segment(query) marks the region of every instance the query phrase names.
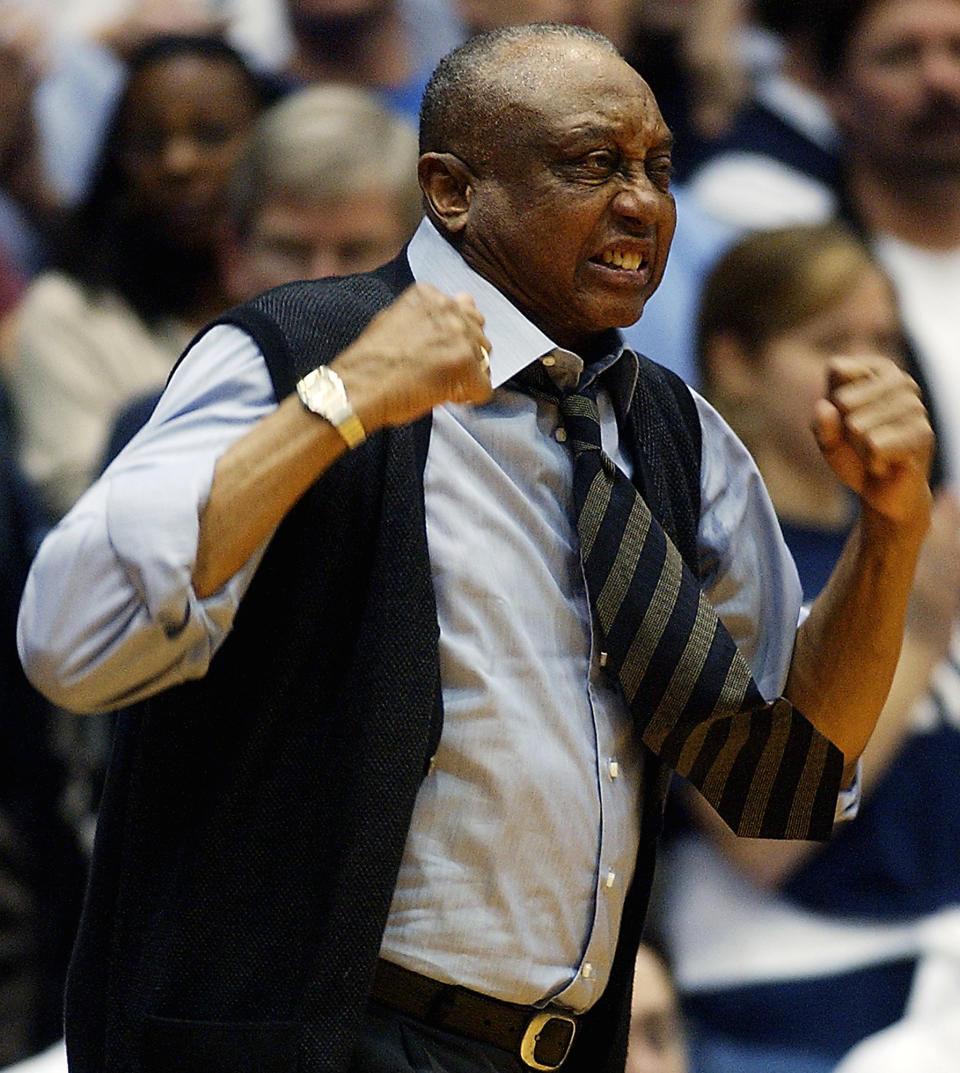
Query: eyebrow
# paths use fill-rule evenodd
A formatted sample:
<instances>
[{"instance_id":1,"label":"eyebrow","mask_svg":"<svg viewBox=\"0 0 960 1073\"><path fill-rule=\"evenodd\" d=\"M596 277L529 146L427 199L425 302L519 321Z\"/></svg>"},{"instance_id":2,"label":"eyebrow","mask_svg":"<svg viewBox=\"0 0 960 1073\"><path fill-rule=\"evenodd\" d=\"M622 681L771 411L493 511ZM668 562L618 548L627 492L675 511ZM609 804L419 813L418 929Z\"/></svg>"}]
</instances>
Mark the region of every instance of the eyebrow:
<instances>
[{"instance_id":1,"label":"eyebrow","mask_svg":"<svg viewBox=\"0 0 960 1073\"><path fill-rule=\"evenodd\" d=\"M587 140L594 139L599 140L607 138L611 135L612 130L611 126L592 123L578 126L569 131L559 139L561 144L574 140ZM671 151L675 144L675 138L671 130L664 123L663 128L664 133L654 147Z\"/></svg>"}]
</instances>

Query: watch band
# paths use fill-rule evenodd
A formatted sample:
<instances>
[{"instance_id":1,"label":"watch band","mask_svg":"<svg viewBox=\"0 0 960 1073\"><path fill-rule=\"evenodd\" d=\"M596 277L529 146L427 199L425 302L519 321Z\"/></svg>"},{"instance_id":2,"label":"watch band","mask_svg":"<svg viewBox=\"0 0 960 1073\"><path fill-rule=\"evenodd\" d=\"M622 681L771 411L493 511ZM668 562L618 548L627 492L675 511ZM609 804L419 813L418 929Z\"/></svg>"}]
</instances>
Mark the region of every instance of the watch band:
<instances>
[{"instance_id":1,"label":"watch band","mask_svg":"<svg viewBox=\"0 0 960 1073\"><path fill-rule=\"evenodd\" d=\"M308 373L297 382L296 388L298 396L306 409L322 417L337 429L349 448L354 448L364 441L367 433L350 403L342 380L334 370L324 364Z\"/></svg>"}]
</instances>

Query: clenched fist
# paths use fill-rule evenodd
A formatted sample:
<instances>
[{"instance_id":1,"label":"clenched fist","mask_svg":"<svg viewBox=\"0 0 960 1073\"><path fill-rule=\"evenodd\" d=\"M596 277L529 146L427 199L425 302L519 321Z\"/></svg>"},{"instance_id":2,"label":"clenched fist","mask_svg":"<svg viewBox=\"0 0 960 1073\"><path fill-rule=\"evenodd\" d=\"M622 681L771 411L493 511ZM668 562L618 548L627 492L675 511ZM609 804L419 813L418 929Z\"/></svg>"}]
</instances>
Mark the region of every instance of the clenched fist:
<instances>
[{"instance_id":1,"label":"clenched fist","mask_svg":"<svg viewBox=\"0 0 960 1073\"><path fill-rule=\"evenodd\" d=\"M860 497L861 505L897 524L925 524L930 512L931 498L928 481L934 446L933 433L916 383L888 358L865 357L836 357L829 363L827 393L815 410L813 428L823 454L838 477Z\"/></svg>"},{"instance_id":2,"label":"clenched fist","mask_svg":"<svg viewBox=\"0 0 960 1073\"><path fill-rule=\"evenodd\" d=\"M343 379L351 404L368 433L385 426L400 426L423 416L435 406L448 401L480 403L491 397L488 356L491 344L483 332L483 319L469 295L448 296L429 284L419 283L412 285L386 309L378 314L350 347L344 350L331 364Z\"/></svg>"}]
</instances>

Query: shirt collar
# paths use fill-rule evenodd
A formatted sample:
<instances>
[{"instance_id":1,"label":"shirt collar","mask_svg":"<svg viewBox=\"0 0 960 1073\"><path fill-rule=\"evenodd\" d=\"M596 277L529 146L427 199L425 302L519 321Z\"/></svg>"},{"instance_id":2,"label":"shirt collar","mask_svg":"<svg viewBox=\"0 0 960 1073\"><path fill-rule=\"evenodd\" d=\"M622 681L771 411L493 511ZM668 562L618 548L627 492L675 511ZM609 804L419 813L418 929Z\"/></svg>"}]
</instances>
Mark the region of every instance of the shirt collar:
<instances>
[{"instance_id":1,"label":"shirt collar","mask_svg":"<svg viewBox=\"0 0 960 1073\"><path fill-rule=\"evenodd\" d=\"M484 331L491 343L490 362L491 383L497 388L533 362L558 349L553 341L518 310L502 292L472 269L454 247L442 236L429 219L425 217L407 247L407 258L415 281L429 283L449 296L463 291L471 295L484 320ZM637 356L624 345L620 332L611 332L612 348L610 354L589 368L590 380L603 373L605 385L611 390L619 409L625 410L632 400L638 373Z\"/></svg>"},{"instance_id":2,"label":"shirt collar","mask_svg":"<svg viewBox=\"0 0 960 1073\"><path fill-rule=\"evenodd\" d=\"M484 331L491 343L490 362L491 381L494 387L499 386L527 365L554 349L555 345L544 333L527 319L496 287L473 270L454 247L444 239L428 219L424 218L408 246L407 255L414 280L430 283L448 295L465 292L470 294L484 319Z\"/></svg>"}]
</instances>

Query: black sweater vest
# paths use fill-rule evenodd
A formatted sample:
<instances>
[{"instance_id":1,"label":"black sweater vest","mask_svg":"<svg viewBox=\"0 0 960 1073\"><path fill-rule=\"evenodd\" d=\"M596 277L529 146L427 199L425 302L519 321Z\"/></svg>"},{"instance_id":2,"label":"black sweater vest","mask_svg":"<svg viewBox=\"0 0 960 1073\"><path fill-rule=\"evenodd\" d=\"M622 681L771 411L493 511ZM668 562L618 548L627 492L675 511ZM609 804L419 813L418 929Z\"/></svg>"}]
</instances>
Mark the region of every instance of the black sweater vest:
<instances>
[{"instance_id":1,"label":"black sweater vest","mask_svg":"<svg viewBox=\"0 0 960 1073\"><path fill-rule=\"evenodd\" d=\"M276 532L220 651L203 679L172 689L120 715L102 807L88 893L67 991L67 1035L72 1073L292 1071L346 1072L386 919L417 789L440 737L442 710L437 653L438 626L426 543L422 480L430 419L378 433L338 462L299 502ZM264 354L278 399L287 395L301 373L336 356L412 279L403 256L371 275L296 284L270 292L222 318L251 332ZM690 393L670 374L641 358L641 381L624 432L648 501L695 569L701 432ZM662 773L651 763L644 842L611 984L585 1022L569 1071L622 1070L633 960L645 909L663 791Z\"/></svg>"}]
</instances>

